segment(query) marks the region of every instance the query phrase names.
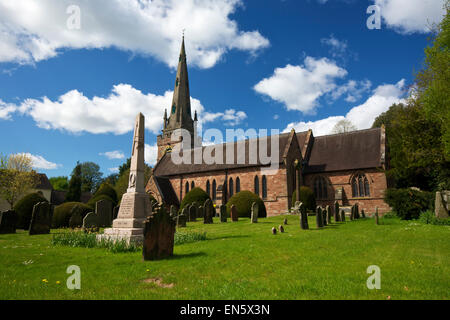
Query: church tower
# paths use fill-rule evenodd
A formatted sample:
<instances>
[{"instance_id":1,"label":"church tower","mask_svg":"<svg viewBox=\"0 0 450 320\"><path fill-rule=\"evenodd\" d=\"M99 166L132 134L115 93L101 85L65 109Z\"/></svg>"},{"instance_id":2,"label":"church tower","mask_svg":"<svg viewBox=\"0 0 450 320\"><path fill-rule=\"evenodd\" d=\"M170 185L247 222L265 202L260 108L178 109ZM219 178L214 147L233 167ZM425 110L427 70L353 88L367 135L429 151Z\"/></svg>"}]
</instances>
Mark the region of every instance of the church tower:
<instances>
[{"instance_id":1,"label":"church tower","mask_svg":"<svg viewBox=\"0 0 450 320\"><path fill-rule=\"evenodd\" d=\"M171 134L177 129L185 129L191 134L191 149L194 145L194 120L192 119L191 110L189 85L184 38L183 36L179 61L176 77L172 103L169 110L170 114L168 117L166 108L164 115L164 127L162 131L162 134L157 137L158 155L158 161L166 152L170 152L174 146L182 141L171 141Z\"/></svg>"}]
</instances>

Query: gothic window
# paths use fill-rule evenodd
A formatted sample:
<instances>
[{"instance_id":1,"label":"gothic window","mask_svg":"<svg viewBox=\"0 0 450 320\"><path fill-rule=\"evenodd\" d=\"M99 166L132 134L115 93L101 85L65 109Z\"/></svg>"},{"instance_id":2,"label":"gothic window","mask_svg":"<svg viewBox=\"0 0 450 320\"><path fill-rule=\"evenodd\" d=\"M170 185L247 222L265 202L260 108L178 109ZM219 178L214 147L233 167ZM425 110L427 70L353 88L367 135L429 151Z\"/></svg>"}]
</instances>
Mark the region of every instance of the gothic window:
<instances>
[{"instance_id":1,"label":"gothic window","mask_svg":"<svg viewBox=\"0 0 450 320\"><path fill-rule=\"evenodd\" d=\"M321 176L318 176L314 181L314 192L316 199L327 199L328 195L327 194L327 183L325 178Z\"/></svg>"},{"instance_id":2,"label":"gothic window","mask_svg":"<svg viewBox=\"0 0 450 320\"><path fill-rule=\"evenodd\" d=\"M216 200L217 196L217 189L216 180L213 180L212 187L212 199L215 200Z\"/></svg>"},{"instance_id":3,"label":"gothic window","mask_svg":"<svg viewBox=\"0 0 450 320\"><path fill-rule=\"evenodd\" d=\"M236 193L240 192L240 179L238 176L236 179Z\"/></svg>"},{"instance_id":4,"label":"gothic window","mask_svg":"<svg viewBox=\"0 0 450 320\"><path fill-rule=\"evenodd\" d=\"M370 197L370 189L369 182L367 178L364 174L358 174L353 177L351 182L352 186L352 196L355 197Z\"/></svg>"},{"instance_id":5,"label":"gothic window","mask_svg":"<svg viewBox=\"0 0 450 320\"><path fill-rule=\"evenodd\" d=\"M233 184L233 180L231 177L229 180L229 196L232 197L233 195L234 188Z\"/></svg>"},{"instance_id":6,"label":"gothic window","mask_svg":"<svg viewBox=\"0 0 450 320\"><path fill-rule=\"evenodd\" d=\"M210 189L210 184L209 179L206 184L206 193L209 195L207 196L211 196Z\"/></svg>"},{"instance_id":7,"label":"gothic window","mask_svg":"<svg viewBox=\"0 0 450 320\"><path fill-rule=\"evenodd\" d=\"M262 178L262 198L265 199L267 198L267 179L265 175Z\"/></svg>"},{"instance_id":8,"label":"gothic window","mask_svg":"<svg viewBox=\"0 0 450 320\"><path fill-rule=\"evenodd\" d=\"M195 184L193 180L191 183L191 190L195 188Z\"/></svg>"},{"instance_id":9,"label":"gothic window","mask_svg":"<svg viewBox=\"0 0 450 320\"><path fill-rule=\"evenodd\" d=\"M189 182L186 182L185 187L185 193L187 194L189 191Z\"/></svg>"},{"instance_id":10,"label":"gothic window","mask_svg":"<svg viewBox=\"0 0 450 320\"><path fill-rule=\"evenodd\" d=\"M259 196L259 177L257 176L255 176L254 181L254 193Z\"/></svg>"}]
</instances>

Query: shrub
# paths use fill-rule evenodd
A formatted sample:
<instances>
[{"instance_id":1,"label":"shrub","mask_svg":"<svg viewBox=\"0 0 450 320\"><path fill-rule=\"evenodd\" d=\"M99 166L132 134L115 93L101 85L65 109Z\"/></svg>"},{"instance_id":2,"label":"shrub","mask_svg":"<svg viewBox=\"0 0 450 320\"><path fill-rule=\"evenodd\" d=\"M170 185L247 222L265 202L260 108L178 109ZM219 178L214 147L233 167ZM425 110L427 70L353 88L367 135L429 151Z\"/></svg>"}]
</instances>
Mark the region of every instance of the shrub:
<instances>
[{"instance_id":1,"label":"shrub","mask_svg":"<svg viewBox=\"0 0 450 320\"><path fill-rule=\"evenodd\" d=\"M305 186L301 186L300 189L300 201L306 206L307 210L313 210L313 212L316 208L316 200L314 194L314 192L309 187ZM296 190L295 190L292 195L292 207L294 207L296 202Z\"/></svg>"},{"instance_id":2,"label":"shrub","mask_svg":"<svg viewBox=\"0 0 450 320\"><path fill-rule=\"evenodd\" d=\"M18 228L27 230L29 227L32 215L33 208L37 203L42 202L49 202L41 194L37 193L32 193L25 196L15 204L14 209L18 216Z\"/></svg>"},{"instance_id":3,"label":"shrub","mask_svg":"<svg viewBox=\"0 0 450 320\"><path fill-rule=\"evenodd\" d=\"M114 188L112 186L107 183L103 183L96 192L93 197L93 198L97 197L101 195L105 195L112 199L114 205L116 205L118 201L118 197L116 192Z\"/></svg>"},{"instance_id":4,"label":"shrub","mask_svg":"<svg viewBox=\"0 0 450 320\"><path fill-rule=\"evenodd\" d=\"M433 205L434 195L430 192L420 191L412 189L396 189L393 188L385 190L385 194L384 199L387 204L393 208L398 217L405 220L415 219L419 218L421 212L428 210L433 210Z\"/></svg>"},{"instance_id":5,"label":"shrub","mask_svg":"<svg viewBox=\"0 0 450 320\"><path fill-rule=\"evenodd\" d=\"M442 219L437 218L435 215L435 213L429 210L428 210L420 214L419 221L425 224L440 225L450 225L450 218Z\"/></svg>"},{"instance_id":6,"label":"shrub","mask_svg":"<svg viewBox=\"0 0 450 320\"><path fill-rule=\"evenodd\" d=\"M52 228L60 228L69 227L69 222L71 217L72 209L77 205L79 205L83 210L83 218L87 213L92 212L92 208L87 205L83 203L77 202L67 202L55 207L52 220Z\"/></svg>"},{"instance_id":7,"label":"shrub","mask_svg":"<svg viewBox=\"0 0 450 320\"><path fill-rule=\"evenodd\" d=\"M96 202L100 201L101 200L107 200L113 203L113 207L115 204L114 200L109 197L108 195L102 194L101 195L95 196L88 201L87 204L91 209L91 210L95 210L95 206Z\"/></svg>"},{"instance_id":8,"label":"shrub","mask_svg":"<svg viewBox=\"0 0 450 320\"><path fill-rule=\"evenodd\" d=\"M259 217L266 217L267 215L266 208L264 203L262 199L256 194L249 191L241 191L232 196L226 204L228 217L230 216L231 206L235 204L239 217L251 217L251 207L254 202L258 203L259 211Z\"/></svg>"},{"instance_id":9,"label":"shrub","mask_svg":"<svg viewBox=\"0 0 450 320\"><path fill-rule=\"evenodd\" d=\"M199 205L205 205L203 204L207 201L206 200L210 199L209 195L202 189L198 187L195 187L185 195L181 203L180 207L180 211L185 207L189 206L193 203L197 203Z\"/></svg>"}]
</instances>

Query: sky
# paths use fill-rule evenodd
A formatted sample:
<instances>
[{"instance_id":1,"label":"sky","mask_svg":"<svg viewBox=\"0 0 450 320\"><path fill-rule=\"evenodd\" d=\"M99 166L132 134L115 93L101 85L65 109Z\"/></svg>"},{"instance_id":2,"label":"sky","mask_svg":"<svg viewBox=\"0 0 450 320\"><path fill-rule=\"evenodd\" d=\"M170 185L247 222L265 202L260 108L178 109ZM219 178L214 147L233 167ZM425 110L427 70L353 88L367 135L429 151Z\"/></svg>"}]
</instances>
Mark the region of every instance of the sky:
<instances>
[{"instance_id":1,"label":"sky","mask_svg":"<svg viewBox=\"0 0 450 320\"><path fill-rule=\"evenodd\" d=\"M145 161L152 166L156 163L156 137L162 130L164 110L170 108L183 30L185 36L192 109L197 111L202 129L216 128L225 133L225 129L277 129L281 132L293 129L299 132L312 129L315 136L330 134L335 124L342 119L350 120L359 130L370 128L375 118L390 107L406 98L414 80L414 73L421 69L432 25L440 22L444 13L443 0L122 0L0 0L0 155L23 153L29 154L36 170L50 177L70 175L77 162L92 161L99 164L105 176L117 172L117 168L130 157L134 120L139 111L145 115L146 133ZM378 12L381 23L374 28Z\"/></svg>"}]
</instances>

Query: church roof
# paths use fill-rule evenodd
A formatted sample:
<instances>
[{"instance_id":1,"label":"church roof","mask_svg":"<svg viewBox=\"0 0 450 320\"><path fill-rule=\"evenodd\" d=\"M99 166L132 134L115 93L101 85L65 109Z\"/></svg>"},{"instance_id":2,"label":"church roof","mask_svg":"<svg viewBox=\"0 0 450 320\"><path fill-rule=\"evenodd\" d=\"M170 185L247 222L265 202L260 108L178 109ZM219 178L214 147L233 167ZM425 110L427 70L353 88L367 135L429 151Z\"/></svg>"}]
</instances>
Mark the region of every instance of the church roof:
<instances>
[{"instance_id":1,"label":"church roof","mask_svg":"<svg viewBox=\"0 0 450 320\"><path fill-rule=\"evenodd\" d=\"M179 206L179 202L176 194L169 179L168 178L160 177L153 175L155 176L153 176L156 187L157 187L160 194L164 203L168 205L172 205Z\"/></svg>"},{"instance_id":2,"label":"church roof","mask_svg":"<svg viewBox=\"0 0 450 320\"><path fill-rule=\"evenodd\" d=\"M309 159L305 168L305 173L312 173L336 171L356 169L376 168L382 166L381 143L381 128L369 129L339 134L315 137L313 143Z\"/></svg>"}]
</instances>

